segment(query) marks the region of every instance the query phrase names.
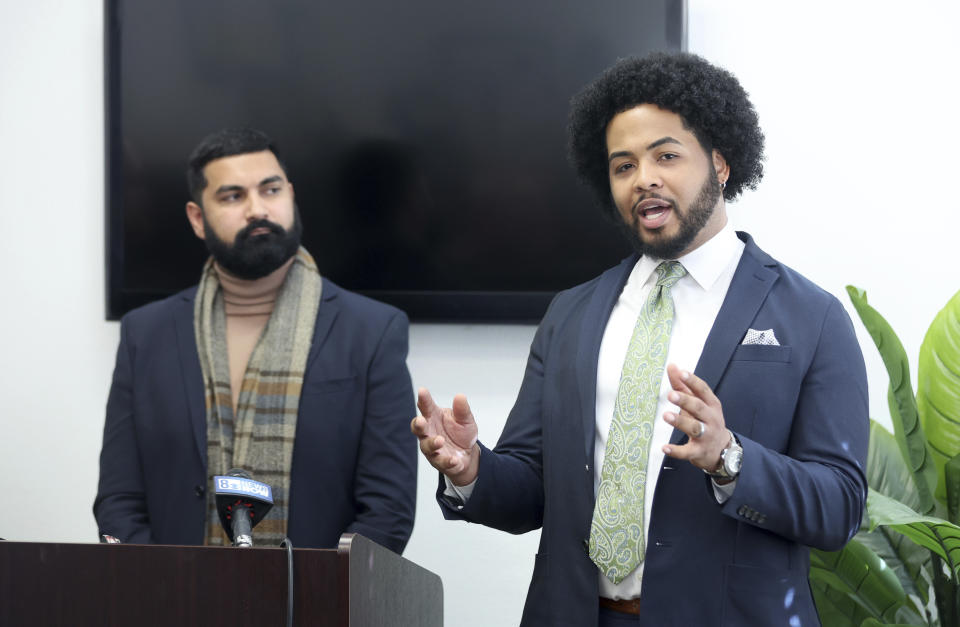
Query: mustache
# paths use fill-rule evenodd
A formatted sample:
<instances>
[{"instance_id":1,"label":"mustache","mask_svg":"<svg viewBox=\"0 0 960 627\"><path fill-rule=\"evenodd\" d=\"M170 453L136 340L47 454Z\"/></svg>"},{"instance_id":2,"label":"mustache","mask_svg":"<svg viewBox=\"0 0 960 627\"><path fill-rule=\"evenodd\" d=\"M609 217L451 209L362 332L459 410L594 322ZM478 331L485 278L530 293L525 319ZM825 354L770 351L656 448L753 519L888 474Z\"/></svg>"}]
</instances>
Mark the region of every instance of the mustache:
<instances>
[{"instance_id":1,"label":"mustache","mask_svg":"<svg viewBox=\"0 0 960 627\"><path fill-rule=\"evenodd\" d=\"M269 230L274 235L283 236L287 233L283 227L266 219L259 219L250 223L240 231L236 235L235 241L245 241L249 239L254 230L265 228Z\"/></svg>"}]
</instances>

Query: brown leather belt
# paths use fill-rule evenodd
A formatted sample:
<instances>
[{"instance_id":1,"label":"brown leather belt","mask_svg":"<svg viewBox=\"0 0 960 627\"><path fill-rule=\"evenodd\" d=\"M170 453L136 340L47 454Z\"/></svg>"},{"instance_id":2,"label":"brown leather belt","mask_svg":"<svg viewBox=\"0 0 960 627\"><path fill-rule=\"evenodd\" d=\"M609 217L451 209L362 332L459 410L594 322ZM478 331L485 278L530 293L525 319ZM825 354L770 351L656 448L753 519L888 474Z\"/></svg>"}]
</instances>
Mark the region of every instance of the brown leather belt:
<instances>
[{"instance_id":1,"label":"brown leather belt","mask_svg":"<svg viewBox=\"0 0 960 627\"><path fill-rule=\"evenodd\" d=\"M639 599L626 599L614 600L603 597L599 597L599 602L600 606L615 611L628 614L639 615Z\"/></svg>"}]
</instances>

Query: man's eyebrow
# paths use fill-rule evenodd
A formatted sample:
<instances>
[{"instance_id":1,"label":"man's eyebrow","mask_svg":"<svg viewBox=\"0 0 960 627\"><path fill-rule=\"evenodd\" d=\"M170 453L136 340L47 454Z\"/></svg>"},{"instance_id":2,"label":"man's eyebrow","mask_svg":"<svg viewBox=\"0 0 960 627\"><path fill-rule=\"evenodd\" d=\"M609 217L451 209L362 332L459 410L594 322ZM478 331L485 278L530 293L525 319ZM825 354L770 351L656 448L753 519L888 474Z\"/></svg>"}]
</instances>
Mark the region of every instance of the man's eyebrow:
<instances>
[{"instance_id":1,"label":"man's eyebrow","mask_svg":"<svg viewBox=\"0 0 960 627\"><path fill-rule=\"evenodd\" d=\"M665 136L653 142L646 147L646 150L651 150L664 144L671 143L679 145L683 145L680 141L674 138L669 136Z\"/></svg>"},{"instance_id":2,"label":"man's eyebrow","mask_svg":"<svg viewBox=\"0 0 960 627\"><path fill-rule=\"evenodd\" d=\"M264 179L260 182L258 186L260 187L274 183L280 182L284 181L280 175L274 175Z\"/></svg>"},{"instance_id":3,"label":"man's eyebrow","mask_svg":"<svg viewBox=\"0 0 960 627\"><path fill-rule=\"evenodd\" d=\"M646 146L645 150L649 151L668 143L676 144L682 146L682 142L670 136L665 136L653 142ZM628 157L632 155L631 151L618 151L610 154L608 158L608 163L618 157Z\"/></svg>"},{"instance_id":4,"label":"man's eyebrow","mask_svg":"<svg viewBox=\"0 0 960 627\"><path fill-rule=\"evenodd\" d=\"M222 185L216 190L215 194L220 194L228 192L244 191L244 186L233 184L235 185ZM261 180L257 187L259 187L283 181L283 178L279 175L274 175Z\"/></svg>"}]
</instances>

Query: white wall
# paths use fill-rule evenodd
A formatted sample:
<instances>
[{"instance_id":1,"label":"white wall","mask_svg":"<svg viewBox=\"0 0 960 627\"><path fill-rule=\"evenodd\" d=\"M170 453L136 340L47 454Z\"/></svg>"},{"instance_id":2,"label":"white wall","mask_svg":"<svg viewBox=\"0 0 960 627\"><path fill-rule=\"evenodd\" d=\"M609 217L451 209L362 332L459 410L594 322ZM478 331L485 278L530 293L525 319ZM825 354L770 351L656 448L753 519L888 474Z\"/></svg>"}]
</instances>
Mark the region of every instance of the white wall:
<instances>
[{"instance_id":1,"label":"white wall","mask_svg":"<svg viewBox=\"0 0 960 627\"><path fill-rule=\"evenodd\" d=\"M734 223L751 233L762 247L839 297L854 318L868 367L872 416L889 424L885 372L876 350L850 304L843 287L849 283L867 290L870 303L885 316L901 339L914 367L927 326L960 286L956 253L960 239L960 201L955 189L960 168L960 119L957 114L956 64L960 56L960 43L954 33L960 22L960 6L955 2L920 1L907 4L892 1L790 2L690 0L690 49L735 72L751 95L767 137L766 175L761 186L730 207Z\"/></svg>"},{"instance_id":2,"label":"white wall","mask_svg":"<svg viewBox=\"0 0 960 627\"><path fill-rule=\"evenodd\" d=\"M960 222L956 189L960 124L955 113L958 10L953 2L776 2L690 0L689 48L734 71L751 94L767 136L767 172L763 185L730 208L733 222L752 233L762 247L848 302L842 287L849 282L869 290L870 300L894 326L914 361L928 323L960 285L955 259ZM0 536L14 540L86 542L94 538L95 528L90 509L96 486L99 438L119 327L103 320L103 153L102 0L0 0L0 168L4 233L0 261L8 296L0 310L0 325L7 330L0 369L0 486L11 498L0 514ZM467 524L442 522L432 498L436 475L421 467L418 519L406 556L444 577L448 625L484 626L517 624L539 534L516 537ZM417 385L428 385L440 401L466 392L481 422L481 439L494 442L518 388L533 327L415 325L411 331L410 367ZM885 420L885 374L869 338L857 322L872 384L871 412Z\"/></svg>"},{"instance_id":3,"label":"white wall","mask_svg":"<svg viewBox=\"0 0 960 627\"><path fill-rule=\"evenodd\" d=\"M0 485L10 501L0 514L0 536L8 539L82 541L93 539L96 531L90 511L98 474L97 462L105 402L119 327L104 321L104 203L102 1L41 0L29 3L0 0L0 193L5 236L0 244L0 261L6 293L0 312L0 328L5 329L0 367L0 424Z\"/></svg>"}]
</instances>

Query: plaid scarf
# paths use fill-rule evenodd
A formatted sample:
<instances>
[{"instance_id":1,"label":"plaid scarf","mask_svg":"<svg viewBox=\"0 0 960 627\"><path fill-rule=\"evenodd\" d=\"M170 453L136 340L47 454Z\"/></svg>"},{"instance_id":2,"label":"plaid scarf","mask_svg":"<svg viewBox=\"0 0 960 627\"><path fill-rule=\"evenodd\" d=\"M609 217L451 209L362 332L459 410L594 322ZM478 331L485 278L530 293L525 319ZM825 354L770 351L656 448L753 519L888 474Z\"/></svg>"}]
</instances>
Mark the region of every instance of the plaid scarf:
<instances>
[{"instance_id":1,"label":"plaid scarf","mask_svg":"<svg viewBox=\"0 0 960 627\"><path fill-rule=\"evenodd\" d=\"M243 378L235 417L233 412L226 335L226 316L223 295L212 258L207 261L198 287L194 311L194 328L205 389L207 424L208 486L215 475L223 475L233 468L245 469L255 479L272 485L275 506L253 531L254 544L277 545L286 536L291 465L300 394L321 295L322 281L313 257L301 246L279 291L272 313L252 353ZM220 524L213 490L208 490L205 545L227 545L229 541Z\"/></svg>"}]
</instances>

